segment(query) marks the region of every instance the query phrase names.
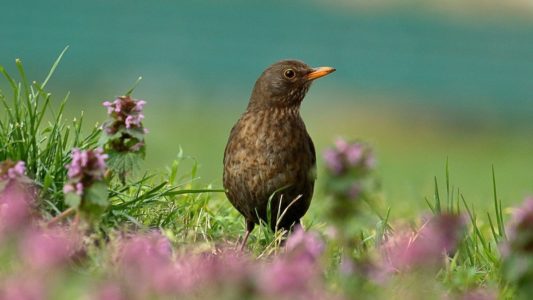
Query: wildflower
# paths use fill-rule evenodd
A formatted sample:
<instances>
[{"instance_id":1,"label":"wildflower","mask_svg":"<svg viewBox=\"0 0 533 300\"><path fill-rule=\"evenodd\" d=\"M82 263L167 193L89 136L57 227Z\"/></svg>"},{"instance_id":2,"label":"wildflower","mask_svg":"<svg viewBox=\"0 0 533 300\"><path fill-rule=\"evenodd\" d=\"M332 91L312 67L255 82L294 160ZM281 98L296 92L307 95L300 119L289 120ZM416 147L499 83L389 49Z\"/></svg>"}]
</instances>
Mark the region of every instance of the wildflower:
<instances>
[{"instance_id":1,"label":"wildflower","mask_svg":"<svg viewBox=\"0 0 533 300\"><path fill-rule=\"evenodd\" d=\"M355 171L358 173L364 173L373 168L375 161L373 156L369 149L363 144L358 142L350 143L343 139L338 138L335 143L335 147L327 149L324 153L324 157L327 169L332 175L337 176L341 175L346 172Z\"/></svg>"},{"instance_id":2,"label":"wildflower","mask_svg":"<svg viewBox=\"0 0 533 300\"><path fill-rule=\"evenodd\" d=\"M27 234L22 242L21 250L23 259L30 267L48 272L52 269L60 266L66 262L74 252L75 242L66 232L60 229L52 229L44 230L34 229Z\"/></svg>"},{"instance_id":3,"label":"wildflower","mask_svg":"<svg viewBox=\"0 0 533 300\"><path fill-rule=\"evenodd\" d=\"M520 207L515 209L507 228L508 243L504 245L504 254L509 255L511 252L516 253L528 253L529 255L533 255L533 197L528 197Z\"/></svg>"},{"instance_id":4,"label":"wildflower","mask_svg":"<svg viewBox=\"0 0 533 300\"><path fill-rule=\"evenodd\" d=\"M118 175L122 183L125 184L127 175L138 170L140 160L144 158L145 152L145 147L144 136L148 131L143 125L144 116L143 111L146 101L133 99L129 96L120 96L112 102L106 100L103 104L107 109L110 120L105 123L102 128L104 132L100 141L106 153L110 155L108 164L113 173Z\"/></svg>"},{"instance_id":5,"label":"wildflower","mask_svg":"<svg viewBox=\"0 0 533 300\"><path fill-rule=\"evenodd\" d=\"M300 226L291 234L286 243L286 248L289 253L296 254L303 257L303 259L307 259L310 261L316 261L322 253L324 249L324 244L317 235L316 233L310 232L305 232L301 226Z\"/></svg>"},{"instance_id":6,"label":"wildflower","mask_svg":"<svg viewBox=\"0 0 533 300\"><path fill-rule=\"evenodd\" d=\"M33 299L46 299L47 290L46 288L46 284L41 280L32 276L24 276L16 275L9 278L2 283L0 294L3 299Z\"/></svg>"},{"instance_id":7,"label":"wildflower","mask_svg":"<svg viewBox=\"0 0 533 300\"><path fill-rule=\"evenodd\" d=\"M119 285L114 282L107 282L100 285L95 288L90 295L88 299L101 300L124 300L128 299L128 298L123 290L120 285Z\"/></svg>"},{"instance_id":8,"label":"wildflower","mask_svg":"<svg viewBox=\"0 0 533 300\"><path fill-rule=\"evenodd\" d=\"M503 274L505 279L516 285L516 299L529 299L533 289L533 196L525 199L522 205L514 210L511 219L507 225L507 240L503 242L501 249L503 260Z\"/></svg>"},{"instance_id":9,"label":"wildflower","mask_svg":"<svg viewBox=\"0 0 533 300\"><path fill-rule=\"evenodd\" d=\"M292 297L303 299L315 298L321 272L318 262L318 258L322 254L324 247L322 242L315 233L305 232L300 226L287 241L287 254L275 258L271 264L266 265L260 277L260 287L265 294L269 295L273 295Z\"/></svg>"},{"instance_id":10,"label":"wildflower","mask_svg":"<svg viewBox=\"0 0 533 300\"><path fill-rule=\"evenodd\" d=\"M117 133L121 128L132 129L140 129L144 134L144 130L142 123L144 116L142 112L147 101L133 99L129 96L120 96L112 102L108 101L103 102L103 106L107 108L107 112L113 121L104 126L106 133L111 135Z\"/></svg>"},{"instance_id":11,"label":"wildflower","mask_svg":"<svg viewBox=\"0 0 533 300\"><path fill-rule=\"evenodd\" d=\"M25 163L22 161L15 162L8 160L0 163L0 231L4 232L13 230L17 231L29 224L33 203L34 196L35 192L30 180L25 175Z\"/></svg>"},{"instance_id":12,"label":"wildflower","mask_svg":"<svg viewBox=\"0 0 533 300\"><path fill-rule=\"evenodd\" d=\"M12 179L16 179L24 176L26 171L25 162L23 161L19 161L15 163L11 160L7 160L1 163L0 164L0 180L4 181Z\"/></svg>"},{"instance_id":13,"label":"wildflower","mask_svg":"<svg viewBox=\"0 0 533 300\"><path fill-rule=\"evenodd\" d=\"M14 183L9 183L0 193L0 232L8 231L9 232L13 231L17 232L27 226L31 223L31 218L33 199L32 192L22 185Z\"/></svg>"},{"instance_id":14,"label":"wildflower","mask_svg":"<svg viewBox=\"0 0 533 300\"><path fill-rule=\"evenodd\" d=\"M69 182L65 185L63 190L65 194L72 193L76 193L79 197L83 196L84 190L92 185L94 182L103 180L104 175L106 168L105 160L107 159L108 155L103 153L102 149L88 150L73 149L71 154L72 160L70 164L65 166L68 170L67 174L69 178Z\"/></svg>"},{"instance_id":15,"label":"wildflower","mask_svg":"<svg viewBox=\"0 0 533 300\"><path fill-rule=\"evenodd\" d=\"M398 271L408 270L412 268L430 268L440 264L443 260L445 255L454 251L462 235L464 228L466 225L463 217L459 215L444 214L435 216L425 222L421 228L417 231L401 230L389 237L387 241L382 245L381 249L385 264L384 267L391 271Z\"/></svg>"},{"instance_id":16,"label":"wildflower","mask_svg":"<svg viewBox=\"0 0 533 300\"><path fill-rule=\"evenodd\" d=\"M137 235L124 240L119 247L120 266L126 281L130 286L139 290L144 293L154 290L161 292L170 290L175 291L178 274L175 270L172 259L172 251L168 239L158 232L152 232L148 234Z\"/></svg>"}]
</instances>

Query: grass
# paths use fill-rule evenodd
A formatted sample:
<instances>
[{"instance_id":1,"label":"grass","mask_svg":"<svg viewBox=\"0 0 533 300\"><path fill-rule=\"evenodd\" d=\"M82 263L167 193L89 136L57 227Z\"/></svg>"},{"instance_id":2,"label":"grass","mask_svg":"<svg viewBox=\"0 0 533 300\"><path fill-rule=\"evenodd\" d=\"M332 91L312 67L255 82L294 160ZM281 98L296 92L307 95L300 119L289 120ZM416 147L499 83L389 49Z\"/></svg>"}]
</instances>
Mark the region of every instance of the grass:
<instances>
[{"instance_id":1,"label":"grass","mask_svg":"<svg viewBox=\"0 0 533 300\"><path fill-rule=\"evenodd\" d=\"M244 221L224 197L221 189L198 181L198 163L180 151L165 172L152 173L148 171L141 171L124 183L112 178L109 183L109 205L92 234L87 236L93 243L84 262L71 268L75 274L59 286L71 286L55 293L60 299L83 294L92 281L91 277L105 277L107 244L123 231L132 232L160 229L172 243L176 252L182 252L186 249L216 249L222 244L236 245L238 237L244 233ZM346 255L360 261L373 258L378 249L395 231L400 220L391 218L391 209L381 206L375 214L370 208L353 223L346 225L357 227L350 234L350 240L359 242L351 249L335 239L326 238L326 249L322 259L323 273L327 290L350 298L356 295L370 299L377 297L387 298L399 291L398 298L409 298L410 292L402 290L409 281L425 287L417 276L433 276L431 291L457 296L474 289L495 289L500 298L513 298L515 287L502 277L502 262L498 248L506 239L504 209L497 188L497 174L492 167L492 210L479 213L452 181L448 161L445 163L444 190L438 178L434 177L434 192L432 198L426 198L426 204L433 215L452 214L465 214L468 218L467 231L456 250L436 273L412 273L408 276L398 276L383 290L380 286L361 278L359 274L345 276L338 266ZM0 101L5 109L0 118L0 160L26 161L28 175L39 188L39 211L47 221L67 209L63 197L63 186L67 179L65 165L69 162L71 148L91 149L97 146L101 131L97 124L86 133L82 130L83 114L71 121L64 120L64 112L67 104L68 93L57 108L52 107L52 95L46 91L47 84L56 69L65 49L54 63L42 83L28 81L21 60L16 61L19 79L15 79L0 66L0 71L9 84L11 97L0 93ZM283 252L280 245L285 233L271 231L264 223L256 229L250 238L248 246L255 260L268 261ZM323 204L330 200L324 191L319 191L314 202L314 213L303 221L308 230L319 232L323 237L328 236L331 220L322 211L327 209ZM419 220L410 220L411 226L421 225ZM1 278L6 278L8 274L0 270ZM428 298L436 295L428 293Z\"/></svg>"}]
</instances>

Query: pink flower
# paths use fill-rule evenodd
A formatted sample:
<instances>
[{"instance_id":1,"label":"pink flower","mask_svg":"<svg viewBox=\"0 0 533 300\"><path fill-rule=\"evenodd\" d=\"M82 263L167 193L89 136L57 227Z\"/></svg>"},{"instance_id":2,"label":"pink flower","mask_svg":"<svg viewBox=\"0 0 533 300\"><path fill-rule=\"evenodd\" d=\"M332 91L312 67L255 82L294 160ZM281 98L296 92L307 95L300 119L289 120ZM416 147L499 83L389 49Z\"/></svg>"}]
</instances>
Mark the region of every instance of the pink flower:
<instances>
[{"instance_id":1,"label":"pink flower","mask_svg":"<svg viewBox=\"0 0 533 300\"><path fill-rule=\"evenodd\" d=\"M168 286L175 282L175 278L178 274L174 271L172 259L172 250L169 242L167 238L157 232L153 232L145 235L137 235L123 241L120 247L120 251L119 255L120 261L120 266L127 283L146 292L146 291Z\"/></svg>"},{"instance_id":2,"label":"pink flower","mask_svg":"<svg viewBox=\"0 0 533 300\"><path fill-rule=\"evenodd\" d=\"M93 293L89 298L95 300L124 300L128 299L120 285L118 285L113 282L110 282L96 288L96 289Z\"/></svg>"},{"instance_id":3,"label":"pink flower","mask_svg":"<svg viewBox=\"0 0 533 300\"><path fill-rule=\"evenodd\" d=\"M287 240L286 245L287 251L293 255L301 256L303 259L307 259L313 262L317 260L322 253L324 249L324 244L317 234L313 232L308 232L304 231L302 227L298 226L292 233Z\"/></svg>"},{"instance_id":4,"label":"pink flower","mask_svg":"<svg viewBox=\"0 0 533 300\"><path fill-rule=\"evenodd\" d=\"M126 117L125 124L126 128L137 127L141 127L141 122L144 118L144 115L140 114L138 115L130 115Z\"/></svg>"},{"instance_id":5,"label":"pink flower","mask_svg":"<svg viewBox=\"0 0 533 300\"><path fill-rule=\"evenodd\" d=\"M314 298L319 281L320 267L317 261L324 249L323 243L315 233L305 231L299 226L288 239L286 244L287 252L286 254L275 258L271 264L266 265L260 277L260 282L259 287L268 295L273 295L295 297L298 299L305 299Z\"/></svg>"},{"instance_id":6,"label":"pink flower","mask_svg":"<svg viewBox=\"0 0 533 300\"><path fill-rule=\"evenodd\" d=\"M386 268L392 271L397 270L401 271L410 269L414 267L421 268L427 267L431 268L442 263L446 254L453 252L459 242L466 224L465 219L459 215L444 214L435 216L425 222L418 231L402 230L389 237L386 242L382 245L381 250Z\"/></svg>"},{"instance_id":7,"label":"pink flower","mask_svg":"<svg viewBox=\"0 0 533 300\"><path fill-rule=\"evenodd\" d=\"M27 226L31 223L31 206L33 203L33 192L31 187L16 181L9 181L0 194L0 232L5 231L18 231Z\"/></svg>"},{"instance_id":8,"label":"pink flower","mask_svg":"<svg viewBox=\"0 0 533 300\"><path fill-rule=\"evenodd\" d=\"M144 118L142 112L147 101L141 100L135 100L128 96L123 96L119 97L112 102L108 101L103 102L103 106L107 108L107 114L111 117L116 120L112 124L108 124L105 129L110 132L116 132L117 127L124 126L127 128L143 128L141 123ZM114 127L114 130L109 130L109 127Z\"/></svg>"},{"instance_id":9,"label":"pink flower","mask_svg":"<svg viewBox=\"0 0 533 300\"><path fill-rule=\"evenodd\" d=\"M369 148L363 144L358 142L349 143L343 139L337 139L333 148L326 149L323 156L326 163L326 166L333 176L339 176L354 170L356 173L363 173L373 168L375 163L375 159Z\"/></svg>"},{"instance_id":10,"label":"pink flower","mask_svg":"<svg viewBox=\"0 0 533 300\"><path fill-rule=\"evenodd\" d=\"M65 194L75 192L77 195L82 196L85 188L91 185L96 181L102 180L104 176L106 168L105 160L107 159L108 155L103 153L103 149L85 150L81 150L74 148L71 155L72 159L71 163L65 166L68 170L67 174L69 178L69 182L64 186L63 191Z\"/></svg>"},{"instance_id":11,"label":"pink flower","mask_svg":"<svg viewBox=\"0 0 533 300\"><path fill-rule=\"evenodd\" d=\"M16 179L24 176L24 175L26 171L25 162L23 161L19 161L15 163L10 160L7 160L1 163L0 164L0 180L5 180Z\"/></svg>"},{"instance_id":12,"label":"pink flower","mask_svg":"<svg viewBox=\"0 0 533 300\"><path fill-rule=\"evenodd\" d=\"M66 263L75 249L75 244L73 240L69 238L68 233L60 229L49 229L47 230L33 230L29 232L22 242L22 256L27 265L36 269L49 271Z\"/></svg>"},{"instance_id":13,"label":"pink flower","mask_svg":"<svg viewBox=\"0 0 533 300\"><path fill-rule=\"evenodd\" d=\"M323 157L325 161L326 165L326 166L329 170L331 172L336 175L340 174L343 170L344 168L342 163L342 159L338 153L335 149L328 149L324 152Z\"/></svg>"},{"instance_id":14,"label":"pink flower","mask_svg":"<svg viewBox=\"0 0 533 300\"><path fill-rule=\"evenodd\" d=\"M360 164L362 159L363 159L363 149L361 144L351 144L346 151L343 151L346 157L346 159L351 166L356 166Z\"/></svg>"},{"instance_id":15,"label":"pink flower","mask_svg":"<svg viewBox=\"0 0 533 300\"><path fill-rule=\"evenodd\" d=\"M135 111L136 110L138 112L142 112L143 109L146 103L146 101L142 100L138 100L136 103Z\"/></svg>"},{"instance_id":16,"label":"pink flower","mask_svg":"<svg viewBox=\"0 0 533 300\"><path fill-rule=\"evenodd\" d=\"M508 239L503 245L502 251L505 256L509 256L512 252L519 253L533 253L533 197L527 197L520 207L514 209L511 219L506 227Z\"/></svg>"},{"instance_id":17,"label":"pink flower","mask_svg":"<svg viewBox=\"0 0 533 300\"><path fill-rule=\"evenodd\" d=\"M47 299L45 286L44 282L36 278L26 277L15 277L9 278L3 282L0 293L3 299L8 300L36 300Z\"/></svg>"}]
</instances>

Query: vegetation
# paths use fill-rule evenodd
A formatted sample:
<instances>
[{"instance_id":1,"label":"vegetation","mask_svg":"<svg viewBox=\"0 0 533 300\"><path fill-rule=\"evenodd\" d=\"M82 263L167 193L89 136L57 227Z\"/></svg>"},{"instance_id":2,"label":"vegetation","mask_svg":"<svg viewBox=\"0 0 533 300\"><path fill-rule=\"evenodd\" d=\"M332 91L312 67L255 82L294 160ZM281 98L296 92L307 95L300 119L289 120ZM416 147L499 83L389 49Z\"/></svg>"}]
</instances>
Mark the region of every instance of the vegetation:
<instances>
[{"instance_id":1,"label":"vegetation","mask_svg":"<svg viewBox=\"0 0 533 300\"><path fill-rule=\"evenodd\" d=\"M0 70L12 90L9 96L0 92L0 102L5 109L0 118L0 290L0 299L71 299L75 298L116 299L191 298L196 299L330 299L375 298L424 299L458 298L465 299L526 298L533 289L533 236L533 200L527 199L506 225L493 171L493 211L478 213L452 184L447 164L443 189L436 178L434 196L427 201L430 213L412 221L390 219L390 210L385 207L380 190L379 176L374 169L374 154L367 144L339 139L324 155L326 169L321 171L325 177L323 214L289 235L285 232L272 232L265 223L254 232L244 253L236 251L237 239L244 231L244 224L219 189L209 186L199 186L195 181L197 169L181 170L182 162L187 159L181 151L164 174L153 174L138 167L145 154L143 107L147 102L131 98L132 90L115 100L103 103L102 117L107 107L109 120L85 134L82 129L83 115L69 122L63 116L68 94L56 109L46 87L64 52L41 83L28 81L21 60L16 61L19 79L15 79L0 66Z\"/></svg>"}]
</instances>

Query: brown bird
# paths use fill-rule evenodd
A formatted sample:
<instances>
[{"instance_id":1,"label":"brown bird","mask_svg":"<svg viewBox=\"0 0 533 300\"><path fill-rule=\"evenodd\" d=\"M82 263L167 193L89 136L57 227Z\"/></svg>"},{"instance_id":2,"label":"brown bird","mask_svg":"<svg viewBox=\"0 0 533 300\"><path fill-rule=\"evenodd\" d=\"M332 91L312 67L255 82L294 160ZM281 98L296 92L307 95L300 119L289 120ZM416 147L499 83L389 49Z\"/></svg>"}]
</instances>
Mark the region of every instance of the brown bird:
<instances>
[{"instance_id":1,"label":"brown bird","mask_svg":"<svg viewBox=\"0 0 533 300\"><path fill-rule=\"evenodd\" d=\"M296 60L284 60L269 66L256 81L246 110L232 129L225 149L223 182L227 197L236 209L246 218L246 232L241 245L242 251L251 232L260 219L266 222L270 219L270 223L273 230L281 228L290 230L293 225L298 224L310 205L316 177L316 159L314 146L299 112L300 106L313 80L334 72L335 68L327 67L312 68L304 63ZM266 214L270 201L270 217Z\"/></svg>"}]
</instances>

